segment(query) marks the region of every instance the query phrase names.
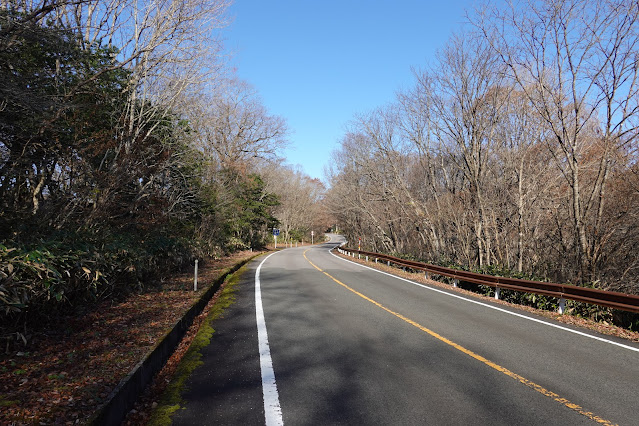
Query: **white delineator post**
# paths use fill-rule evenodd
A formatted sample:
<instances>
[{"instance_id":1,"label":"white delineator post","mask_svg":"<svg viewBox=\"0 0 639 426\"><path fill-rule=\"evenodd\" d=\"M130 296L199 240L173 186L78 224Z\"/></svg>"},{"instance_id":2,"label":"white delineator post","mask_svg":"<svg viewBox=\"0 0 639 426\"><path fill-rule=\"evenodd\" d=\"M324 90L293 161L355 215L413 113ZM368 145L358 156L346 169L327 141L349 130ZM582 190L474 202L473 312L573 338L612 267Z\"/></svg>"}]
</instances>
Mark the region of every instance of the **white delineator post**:
<instances>
[{"instance_id":1,"label":"white delineator post","mask_svg":"<svg viewBox=\"0 0 639 426\"><path fill-rule=\"evenodd\" d=\"M194 291L197 291L198 273L198 261L196 258L195 262L194 271Z\"/></svg>"}]
</instances>

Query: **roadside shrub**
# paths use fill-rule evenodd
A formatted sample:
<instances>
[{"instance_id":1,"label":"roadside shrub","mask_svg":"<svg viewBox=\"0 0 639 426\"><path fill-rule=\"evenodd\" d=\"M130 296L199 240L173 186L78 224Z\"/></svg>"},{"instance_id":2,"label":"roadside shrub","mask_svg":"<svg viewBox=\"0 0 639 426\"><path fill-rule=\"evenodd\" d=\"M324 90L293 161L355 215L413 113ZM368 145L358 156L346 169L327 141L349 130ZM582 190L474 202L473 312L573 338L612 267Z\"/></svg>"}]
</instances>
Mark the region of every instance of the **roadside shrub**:
<instances>
[{"instance_id":1,"label":"roadside shrub","mask_svg":"<svg viewBox=\"0 0 639 426\"><path fill-rule=\"evenodd\" d=\"M143 235L130 233L126 234L116 234L80 236L71 234L56 235L56 239L35 242L28 245L6 241L0 245L0 323L9 328L25 321L34 322L54 314L64 314L102 299L115 298L154 285L156 278L164 273L181 269L191 261L192 249L187 240L160 234Z\"/></svg>"}]
</instances>

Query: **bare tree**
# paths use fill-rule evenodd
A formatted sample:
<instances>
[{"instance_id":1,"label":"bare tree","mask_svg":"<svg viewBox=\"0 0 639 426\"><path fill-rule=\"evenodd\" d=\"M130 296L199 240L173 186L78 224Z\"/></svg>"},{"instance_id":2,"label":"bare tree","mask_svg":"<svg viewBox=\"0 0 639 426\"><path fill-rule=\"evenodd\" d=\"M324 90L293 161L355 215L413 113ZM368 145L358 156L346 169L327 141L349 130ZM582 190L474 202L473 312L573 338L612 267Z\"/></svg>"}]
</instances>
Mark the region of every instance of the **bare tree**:
<instances>
[{"instance_id":1,"label":"bare tree","mask_svg":"<svg viewBox=\"0 0 639 426\"><path fill-rule=\"evenodd\" d=\"M481 267L485 263L490 264L490 242L485 236L485 225L486 221L484 185L488 155L494 136L495 127L504 102L506 98L502 66L489 44L471 35L463 36L457 35L452 38L447 45L439 54L439 61L435 69L429 74L418 75L418 84L425 95L431 97L429 104L433 110L435 133L443 149L448 150L449 156L463 172L469 187L475 214L474 225L477 264Z\"/></svg>"},{"instance_id":2,"label":"bare tree","mask_svg":"<svg viewBox=\"0 0 639 426\"><path fill-rule=\"evenodd\" d=\"M320 180L310 178L300 170L289 166L272 163L260 170L267 184L265 190L278 196L279 205L275 209L274 215L280 222L279 226L283 233L284 242L290 242L303 239L310 241L311 237L310 232L317 231L317 235L325 230L318 227L322 207L321 205L326 189Z\"/></svg>"},{"instance_id":3,"label":"bare tree","mask_svg":"<svg viewBox=\"0 0 639 426\"><path fill-rule=\"evenodd\" d=\"M269 114L256 92L248 83L235 79L228 79L219 92L204 100L208 104L203 106L202 113L197 119L197 129L202 138L203 149L218 162L221 168L245 167L248 163L255 163L261 160L272 160L276 158L278 150L286 145L287 127L285 121L281 117Z\"/></svg>"},{"instance_id":4,"label":"bare tree","mask_svg":"<svg viewBox=\"0 0 639 426\"><path fill-rule=\"evenodd\" d=\"M114 143L102 152L102 157L96 172L120 176L120 180L112 180L107 187L95 192L98 196L92 203L96 211L120 192L131 170L141 170L158 155L157 149L149 150L147 140L164 122L180 120L181 103L187 93L203 88L206 82L218 77L222 64L217 32L225 23L224 12L229 3L225 0L151 1L123 0L71 0L63 1L35 0L31 1L5 1L2 6L21 13L27 22L75 33L77 40L87 52L111 52L110 61L81 73L75 73L74 85L67 85L46 120L42 120L36 137L63 117L74 105L70 100L107 74L121 69L127 76L127 83L121 90L127 96L123 107L118 106L111 121L115 124ZM34 214L38 211L43 195L55 175L56 179L67 179L66 168L52 163L45 167L37 167L28 187L31 194ZM135 198L140 199L148 196L150 188L160 185L164 171L157 168L146 180L132 179L137 186ZM63 221L79 203L69 203L59 220ZM70 66L58 60L55 79L61 68ZM171 152L172 147L166 146L166 153Z\"/></svg>"},{"instance_id":5,"label":"bare tree","mask_svg":"<svg viewBox=\"0 0 639 426\"><path fill-rule=\"evenodd\" d=\"M551 161L543 143L548 136L544 131L545 127L522 91L512 90L509 94L496 129L494 153L493 178L496 193L504 192L506 196L502 202L515 206L515 220L509 220L509 209L503 205L494 208L501 210L502 222L514 224L516 235L516 270L520 273L524 271L524 253L531 240L530 229L539 204L547 205L552 201L547 199L548 188L557 184L554 173L547 171ZM502 244L508 252L510 236L506 233ZM510 265L510 257L506 257L506 263ZM507 228L504 224L500 228ZM525 258L531 259L532 255Z\"/></svg>"},{"instance_id":6,"label":"bare tree","mask_svg":"<svg viewBox=\"0 0 639 426\"><path fill-rule=\"evenodd\" d=\"M471 19L482 31L486 40L498 53L510 73L553 135L553 140L547 140L549 149L571 189L571 214L573 223L576 255L582 279L594 279L602 242L600 229L606 200L606 188L612 163L619 149L635 141L637 133L637 52L639 5L633 1L586 2L574 0L554 0L538 1L531 0L518 3L509 3L507 8L486 8ZM593 165L591 158L594 150L599 160ZM594 165L594 178L586 177Z\"/></svg>"},{"instance_id":7,"label":"bare tree","mask_svg":"<svg viewBox=\"0 0 639 426\"><path fill-rule=\"evenodd\" d=\"M399 94L395 103L354 118L335 155L330 174L329 206L350 239L363 236L367 247L389 252L398 251L435 261L452 262L472 267L493 265L559 281L592 282L629 291L626 283L639 273L639 256L635 255L639 228L634 225L639 194L637 163L638 104L637 22L639 3L615 0L594 3L574 0L529 0L501 9L486 7L470 18L480 32L453 36L430 68L415 72L415 86Z\"/></svg>"}]
</instances>

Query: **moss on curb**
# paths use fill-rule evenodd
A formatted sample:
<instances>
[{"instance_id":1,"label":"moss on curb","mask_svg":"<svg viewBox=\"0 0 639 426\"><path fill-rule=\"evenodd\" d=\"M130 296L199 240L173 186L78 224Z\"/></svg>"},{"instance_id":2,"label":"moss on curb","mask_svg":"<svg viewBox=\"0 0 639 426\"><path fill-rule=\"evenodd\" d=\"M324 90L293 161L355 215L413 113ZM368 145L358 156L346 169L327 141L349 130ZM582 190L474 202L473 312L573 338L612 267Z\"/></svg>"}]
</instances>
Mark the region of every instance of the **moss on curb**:
<instances>
[{"instance_id":1,"label":"moss on curb","mask_svg":"<svg viewBox=\"0 0 639 426\"><path fill-rule=\"evenodd\" d=\"M195 369L203 364L201 350L210 344L210 339L215 331L211 324L216 319L220 317L236 300L237 285L241 277L247 268L247 263L237 271L227 276L222 292L201 325L189 348L180 362L172 379L164 392L158 405L152 413L148 425L155 426L166 426L172 423L171 416L180 409L183 402L182 395L186 387L186 382Z\"/></svg>"},{"instance_id":2,"label":"moss on curb","mask_svg":"<svg viewBox=\"0 0 639 426\"><path fill-rule=\"evenodd\" d=\"M20 401L14 400L9 400L1 398L0 399L0 407L8 407L17 405L21 402Z\"/></svg>"}]
</instances>

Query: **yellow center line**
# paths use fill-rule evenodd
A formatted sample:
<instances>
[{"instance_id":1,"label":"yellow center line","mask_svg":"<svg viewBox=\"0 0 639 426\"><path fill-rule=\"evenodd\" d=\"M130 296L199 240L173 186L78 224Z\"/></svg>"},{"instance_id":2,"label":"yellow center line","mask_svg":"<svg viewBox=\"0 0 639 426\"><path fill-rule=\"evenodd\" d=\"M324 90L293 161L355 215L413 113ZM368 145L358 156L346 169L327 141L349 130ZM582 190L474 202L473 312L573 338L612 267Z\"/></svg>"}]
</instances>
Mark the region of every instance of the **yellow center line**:
<instances>
[{"instance_id":1,"label":"yellow center line","mask_svg":"<svg viewBox=\"0 0 639 426\"><path fill-rule=\"evenodd\" d=\"M598 416L591 412L585 410L581 406L561 397L557 394L487 359L433 331L402 315L387 308L378 302L357 291L338 280L326 272L310 261L306 255L307 250L303 252L304 258L316 269L324 274L336 283L387 312L439 340L466 354L492 368L520 382L530 388L540 393L589 418L603 425L613 425L613 423Z\"/></svg>"}]
</instances>

